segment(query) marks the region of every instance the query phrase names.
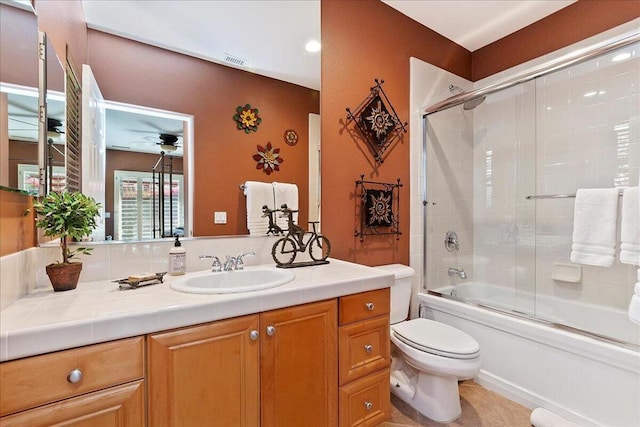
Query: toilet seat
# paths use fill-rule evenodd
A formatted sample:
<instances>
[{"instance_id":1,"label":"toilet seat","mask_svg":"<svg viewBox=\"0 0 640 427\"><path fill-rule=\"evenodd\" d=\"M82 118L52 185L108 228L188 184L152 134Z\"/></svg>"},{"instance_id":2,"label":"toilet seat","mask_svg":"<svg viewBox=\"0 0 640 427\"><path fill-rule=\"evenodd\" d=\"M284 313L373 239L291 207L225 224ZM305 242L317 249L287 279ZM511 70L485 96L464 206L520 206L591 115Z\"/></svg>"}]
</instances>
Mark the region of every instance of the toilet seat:
<instances>
[{"instance_id":1,"label":"toilet seat","mask_svg":"<svg viewBox=\"0 0 640 427\"><path fill-rule=\"evenodd\" d=\"M401 322L392 326L393 335L399 340L411 347L415 349L439 356L456 359L472 359L478 357L480 351L478 343L469 335L455 328L445 324L422 318Z\"/></svg>"}]
</instances>

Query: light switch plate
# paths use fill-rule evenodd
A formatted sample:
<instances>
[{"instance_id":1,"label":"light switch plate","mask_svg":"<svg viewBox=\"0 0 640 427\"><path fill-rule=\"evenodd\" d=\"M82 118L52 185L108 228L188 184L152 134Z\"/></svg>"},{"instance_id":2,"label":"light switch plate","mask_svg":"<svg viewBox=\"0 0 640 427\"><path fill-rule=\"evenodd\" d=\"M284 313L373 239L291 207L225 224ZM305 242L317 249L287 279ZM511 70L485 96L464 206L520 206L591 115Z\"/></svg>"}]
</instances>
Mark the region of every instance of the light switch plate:
<instances>
[{"instance_id":1,"label":"light switch plate","mask_svg":"<svg viewBox=\"0 0 640 427\"><path fill-rule=\"evenodd\" d=\"M227 213L225 212L214 212L214 223L217 224L226 224L227 222Z\"/></svg>"}]
</instances>

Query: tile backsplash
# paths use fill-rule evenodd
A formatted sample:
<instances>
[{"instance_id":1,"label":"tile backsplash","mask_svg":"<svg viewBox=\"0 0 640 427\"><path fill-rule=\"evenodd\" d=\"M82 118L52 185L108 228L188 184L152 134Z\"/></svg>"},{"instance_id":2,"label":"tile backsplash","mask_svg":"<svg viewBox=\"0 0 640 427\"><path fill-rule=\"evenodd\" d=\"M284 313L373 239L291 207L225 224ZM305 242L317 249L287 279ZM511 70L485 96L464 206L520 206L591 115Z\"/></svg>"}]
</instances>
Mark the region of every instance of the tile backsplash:
<instances>
[{"instance_id":1,"label":"tile backsplash","mask_svg":"<svg viewBox=\"0 0 640 427\"><path fill-rule=\"evenodd\" d=\"M121 279L137 273L156 272L167 271L169 251L173 245L172 239L153 241L130 243L111 243L95 244L91 255L81 255L77 258L83 262L83 268L80 278L80 282ZM5 308L34 289L51 287L45 271L45 266L60 259L60 247L53 245L34 248L0 257L0 310ZM183 240L182 245L187 251L187 272L207 270L211 264L211 259L199 259L200 254L218 256L223 262L227 255L233 256L252 251L257 255L244 258L245 265L272 264L271 249L277 237L237 236L232 237L196 238Z\"/></svg>"}]
</instances>

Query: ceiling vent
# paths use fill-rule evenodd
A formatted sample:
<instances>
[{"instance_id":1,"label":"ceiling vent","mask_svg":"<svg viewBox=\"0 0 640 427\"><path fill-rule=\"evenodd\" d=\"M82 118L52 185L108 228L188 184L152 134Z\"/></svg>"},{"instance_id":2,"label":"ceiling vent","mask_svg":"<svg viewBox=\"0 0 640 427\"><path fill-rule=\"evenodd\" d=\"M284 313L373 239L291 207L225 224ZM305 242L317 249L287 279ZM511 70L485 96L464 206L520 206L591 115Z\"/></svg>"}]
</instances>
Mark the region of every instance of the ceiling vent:
<instances>
[{"instance_id":1,"label":"ceiling vent","mask_svg":"<svg viewBox=\"0 0 640 427\"><path fill-rule=\"evenodd\" d=\"M224 62L237 66L242 66L247 62L243 59L236 56L225 53L225 55Z\"/></svg>"}]
</instances>

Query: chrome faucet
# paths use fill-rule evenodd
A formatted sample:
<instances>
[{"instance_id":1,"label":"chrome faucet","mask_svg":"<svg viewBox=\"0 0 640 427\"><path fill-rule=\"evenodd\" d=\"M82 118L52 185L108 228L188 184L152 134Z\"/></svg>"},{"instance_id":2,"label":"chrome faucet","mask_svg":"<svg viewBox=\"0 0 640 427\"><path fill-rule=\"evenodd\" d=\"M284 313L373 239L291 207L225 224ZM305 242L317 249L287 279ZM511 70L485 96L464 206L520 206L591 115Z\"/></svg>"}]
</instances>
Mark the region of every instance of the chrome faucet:
<instances>
[{"instance_id":1,"label":"chrome faucet","mask_svg":"<svg viewBox=\"0 0 640 427\"><path fill-rule=\"evenodd\" d=\"M237 270L243 270L244 268L243 256L256 256L255 252L251 251L251 252L244 253L236 257L235 268Z\"/></svg>"},{"instance_id":2,"label":"chrome faucet","mask_svg":"<svg viewBox=\"0 0 640 427\"><path fill-rule=\"evenodd\" d=\"M458 276L462 279L466 279L467 278L466 274L462 268L449 268L448 271L448 275L451 276Z\"/></svg>"},{"instance_id":3,"label":"chrome faucet","mask_svg":"<svg viewBox=\"0 0 640 427\"><path fill-rule=\"evenodd\" d=\"M200 255L199 258L202 259L213 259L213 262L211 267L211 271L214 272L221 272L222 270L222 265L218 257L217 256L205 255Z\"/></svg>"},{"instance_id":4,"label":"chrome faucet","mask_svg":"<svg viewBox=\"0 0 640 427\"><path fill-rule=\"evenodd\" d=\"M224 262L223 271L228 272L228 271L232 271L236 268L237 258L232 256L226 256L226 261Z\"/></svg>"}]
</instances>

